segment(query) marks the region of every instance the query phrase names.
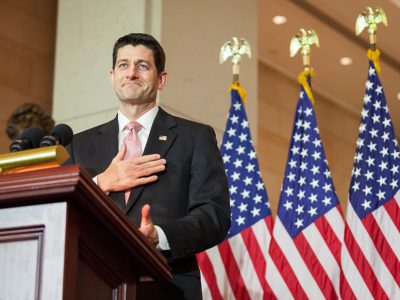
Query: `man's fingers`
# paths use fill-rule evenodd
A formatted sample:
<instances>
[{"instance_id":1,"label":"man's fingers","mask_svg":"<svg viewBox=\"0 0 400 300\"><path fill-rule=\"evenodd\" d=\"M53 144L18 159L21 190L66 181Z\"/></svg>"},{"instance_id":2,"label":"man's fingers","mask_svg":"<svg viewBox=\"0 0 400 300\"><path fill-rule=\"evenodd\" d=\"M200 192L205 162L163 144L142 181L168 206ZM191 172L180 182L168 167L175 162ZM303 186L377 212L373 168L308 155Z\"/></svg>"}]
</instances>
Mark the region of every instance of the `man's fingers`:
<instances>
[{"instance_id":1,"label":"man's fingers","mask_svg":"<svg viewBox=\"0 0 400 300\"><path fill-rule=\"evenodd\" d=\"M135 180L136 185L138 186L143 185L156 181L158 178L159 177L155 175L151 175L153 176L139 178Z\"/></svg>"},{"instance_id":2,"label":"man's fingers","mask_svg":"<svg viewBox=\"0 0 400 300\"><path fill-rule=\"evenodd\" d=\"M137 186L144 185L155 181L159 178L155 174L159 173L165 170L166 159L161 159L159 154L154 154L142 156L131 160L123 160L126 152L126 145L123 144L121 149L115 157L109 167L103 172L108 174L102 177L102 173L98 177L98 182L101 189L106 192L115 191L121 191L136 187ZM103 177L110 179L108 180L103 180Z\"/></svg>"},{"instance_id":3,"label":"man's fingers","mask_svg":"<svg viewBox=\"0 0 400 300\"><path fill-rule=\"evenodd\" d=\"M166 165L161 162L150 162L152 163L147 163L140 165L134 165L131 169L127 169L126 176L129 177L139 178L139 177L152 175L152 174L164 171L165 170L165 166Z\"/></svg>"},{"instance_id":4,"label":"man's fingers","mask_svg":"<svg viewBox=\"0 0 400 300\"><path fill-rule=\"evenodd\" d=\"M149 154L151 155L146 155L140 156L132 160L133 161L137 164L141 164L149 162L156 161L161 160L159 161L164 161L165 164L165 159L159 159L161 158L159 154Z\"/></svg>"},{"instance_id":5,"label":"man's fingers","mask_svg":"<svg viewBox=\"0 0 400 300\"><path fill-rule=\"evenodd\" d=\"M142 212L142 216L141 223L140 227L145 226L152 222L150 214L150 205L146 204L142 207L141 214Z\"/></svg>"},{"instance_id":6,"label":"man's fingers","mask_svg":"<svg viewBox=\"0 0 400 300\"><path fill-rule=\"evenodd\" d=\"M157 168L158 171L166 169L165 168L166 160L164 159L160 159L151 161L147 161L142 163L139 163L137 159L127 162L127 167L130 171L135 172L142 170L148 169Z\"/></svg>"},{"instance_id":7,"label":"man's fingers","mask_svg":"<svg viewBox=\"0 0 400 300\"><path fill-rule=\"evenodd\" d=\"M126 152L126 147L125 143L123 143L121 148L120 150L114 158L113 161L120 161L124 160L124 159Z\"/></svg>"}]
</instances>

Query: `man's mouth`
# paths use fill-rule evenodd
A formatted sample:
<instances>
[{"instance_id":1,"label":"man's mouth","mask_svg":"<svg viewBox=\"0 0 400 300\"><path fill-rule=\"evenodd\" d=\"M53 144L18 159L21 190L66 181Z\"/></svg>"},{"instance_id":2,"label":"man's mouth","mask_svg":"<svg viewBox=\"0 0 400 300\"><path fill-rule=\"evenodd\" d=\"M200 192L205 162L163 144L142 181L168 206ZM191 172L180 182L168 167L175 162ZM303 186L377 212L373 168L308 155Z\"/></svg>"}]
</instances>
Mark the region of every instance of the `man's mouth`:
<instances>
[{"instance_id":1,"label":"man's mouth","mask_svg":"<svg viewBox=\"0 0 400 300\"><path fill-rule=\"evenodd\" d=\"M135 85L142 86L142 83L139 81L138 81L134 80L136 81L131 81L123 83L123 86L131 85Z\"/></svg>"}]
</instances>

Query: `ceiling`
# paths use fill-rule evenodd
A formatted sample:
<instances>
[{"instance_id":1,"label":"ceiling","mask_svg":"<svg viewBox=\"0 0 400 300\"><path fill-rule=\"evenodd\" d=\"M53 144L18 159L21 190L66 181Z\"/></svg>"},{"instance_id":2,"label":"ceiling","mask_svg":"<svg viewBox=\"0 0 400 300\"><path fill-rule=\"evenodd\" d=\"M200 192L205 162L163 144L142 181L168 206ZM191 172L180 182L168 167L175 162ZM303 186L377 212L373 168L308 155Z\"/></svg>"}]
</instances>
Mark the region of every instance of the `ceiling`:
<instances>
[{"instance_id":1,"label":"ceiling","mask_svg":"<svg viewBox=\"0 0 400 300\"><path fill-rule=\"evenodd\" d=\"M359 116L361 111L365 89L364 85L367 78L368 60L366 55L369 44L369 40L366 28L360 36L355 35L355 24L358 14L363 11L367 6L383 8L388 19L388 28L382 24L378 25L377 46L381 51L381 78L393 123L398 137L400 132L400 100L396 97L400 90L400 40L398 31L400 30L400 0L388 0L384 1L362 0L353 1L337 0L333 1L325 0L309 0L305 1L291 0L260 0L258 9L263 12L259 16L259 43L258 47L260 60L290 77L297 78L297 74L302 70L302 60L299 54L293 58L289 58L289 43L294 34L298 33L300 28L315 29L318 34L320 44L320 48L313 47L311 53L311 65L317 74L313 81L313 88L314 92L322 95L349 111ZM284 25L276 25L272 23L272 18L277 15L284 15L288 20ZM350 57L354 60L351 66L344 66L339 63L341 57Z\"/></svg>"}]
</instances>

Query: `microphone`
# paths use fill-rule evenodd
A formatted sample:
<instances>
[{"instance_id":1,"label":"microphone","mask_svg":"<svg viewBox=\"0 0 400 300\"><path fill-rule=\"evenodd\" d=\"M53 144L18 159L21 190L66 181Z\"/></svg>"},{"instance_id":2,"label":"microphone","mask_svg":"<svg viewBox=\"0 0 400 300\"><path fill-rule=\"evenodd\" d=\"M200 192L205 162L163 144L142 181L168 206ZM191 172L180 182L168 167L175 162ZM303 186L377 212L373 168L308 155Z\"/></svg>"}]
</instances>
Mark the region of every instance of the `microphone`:
<instances>
[{"instance_id":1,"label":"microphone","mask_svg":"<svg viewBox=\"0 0 400 300\"><path fill-rule=\"evenodd\" d=\"M40 143L40 147L52 146L60 144L64 146L66 146L71 143L73 136L73 132L70 126L69 126L65 124L57 124L52 130L49 135L44 136L41 141Z\"/></svg>"},{"instance_id":2,"label":"microphone","mask_svg":"<svg viewBox=\"0 0 400 300\"><path fill-rule=\"evenodd\" d=\"M21 135L19 139L13 141L9 147L10 152L14 152L24 150L35 148L39 147L40 143L40 141L44 135L43 131L40 129L35 127L31 127L24 130Z\"/></svg>"}]
</instances>

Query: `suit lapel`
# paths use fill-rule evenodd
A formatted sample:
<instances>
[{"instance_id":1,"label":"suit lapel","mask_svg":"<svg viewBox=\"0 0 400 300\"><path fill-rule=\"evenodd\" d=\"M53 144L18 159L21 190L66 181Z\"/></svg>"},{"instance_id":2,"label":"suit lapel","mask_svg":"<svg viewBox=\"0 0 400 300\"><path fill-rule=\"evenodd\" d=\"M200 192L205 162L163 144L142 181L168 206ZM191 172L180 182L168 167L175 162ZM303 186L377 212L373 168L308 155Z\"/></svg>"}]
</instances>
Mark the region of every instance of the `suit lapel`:
<instances>
[{"instance_id":1,"label":"suit lapel","mask_svg":"<svg viewBox=\"0 0 400 300\"><path fill-rule=\"evenodd\" d=\"M98 159L99 167L98 169L104 171L109 165L118 152L118 122L117 117L111 121L105 124L98 129L98 136L95 140L95 147Z\"/></svg>"},{"instance_id":2,"label":"suit lapel","mask_svg":"<svg viewBox=\"0 0 400 300\"><path fill-rule=\"evenodd\" d=\"M110 164L113 158L117 155L118 151L118 133L119 129L118 124L118 119L117 117L112 120L99 128L97 133L98 135L95 141L95 148L97 156L98 166L98 173L103 172ZM110 192L110 196L123 211L125 205L124 192L115 192L111 193Z\"/></svg>"},{"instance_id":3,"label":"suit lapel","mask_svg":"<svg viewBox=\"0 0 400 300\"><path fill-rule=\"evenodd\" d=\"M159 153L161 157L165 157L165 156L176 137L176 133L170 129L176 126L176 122L174 118L159 107L159 111L153 123L147 143L143 153L143 155ZM126 214L130 210L142 192L145 186L139 186L141 187L134 188L131 193L125 211Z\"/></svg>"},{"instance_id":4,"label":"suit lapel","mask_svg":"<svg viewBox=\"0 0 400 300\"><path fill-rule=\"evenodd\" d=\"M146 146L144 150L144 155L156 153L160 154L163 158L172 144L176 137L176 133L170 130L172 128L176 126L176 122L175 119L160 108L159 107L159 111L154 121Z\"/></svg>"}]
</instances>

